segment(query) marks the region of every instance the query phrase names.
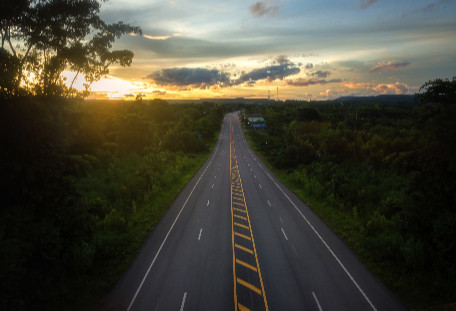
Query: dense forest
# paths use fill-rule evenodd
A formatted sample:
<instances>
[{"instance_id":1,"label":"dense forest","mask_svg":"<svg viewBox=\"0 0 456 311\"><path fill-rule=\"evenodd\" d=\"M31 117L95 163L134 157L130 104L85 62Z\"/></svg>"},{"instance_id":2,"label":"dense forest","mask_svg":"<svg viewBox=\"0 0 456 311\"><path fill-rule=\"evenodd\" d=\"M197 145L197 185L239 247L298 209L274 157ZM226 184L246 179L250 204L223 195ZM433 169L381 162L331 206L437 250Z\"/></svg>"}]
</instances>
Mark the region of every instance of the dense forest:
<instances>
[{"instance_id":1,"label":"dense forest","mask_svg":"<svg viewBox=\"0 0 456 311\"><path fill-rule=\"evenodd\" d=\"M206 159L216 140L225 110L223 106L214 104L182 105L171 105L159 100L148 102L88 102L57 99L18 98L0 102L0 195L2 203L0 213L0 310L42 310L83 309L109 289L134 257L142 242L167 209L182 188Z\"/></svg>"},{"instance_id":2,"label":"dense forest","mask_svg":"<svg viewBox=\"0 0 456 311\"><path fill-rule=\"evenodd\" d=\"M389 102L384 104L356 101L317 103L298 105L294 103L260 105L247 107L243 110L244 126L253 145L286 184L302 197L316 212L354 248L363 261L411 307L419 307L456 302L456 78L449 80L439 79L427 82L416 97L416 103ZM247 120L248 115L260 115L265 118L266 128L261 130L253 130Z\"/></svg>"}]
</instances>

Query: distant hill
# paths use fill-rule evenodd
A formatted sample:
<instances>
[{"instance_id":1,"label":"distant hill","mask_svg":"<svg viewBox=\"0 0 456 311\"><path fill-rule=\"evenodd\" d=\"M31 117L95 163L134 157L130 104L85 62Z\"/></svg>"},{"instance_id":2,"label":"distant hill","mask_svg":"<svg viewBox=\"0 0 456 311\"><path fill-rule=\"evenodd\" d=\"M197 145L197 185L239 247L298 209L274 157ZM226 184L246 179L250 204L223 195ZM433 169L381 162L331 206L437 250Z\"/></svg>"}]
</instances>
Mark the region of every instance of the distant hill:
<instances>
[{"instance_id":1,"label":"distant hill","mask_svg":"<svg viewBox=\"0 0 456 311\"><path fill-rule=\"evenodd\" d=\"M369 102L390 103L405 103L414 104L415 102L415 96L413 95L379 95L377 96L346 96L340 97L334 100L335 101L348 102Z\"/></svg>"}]
</instances>

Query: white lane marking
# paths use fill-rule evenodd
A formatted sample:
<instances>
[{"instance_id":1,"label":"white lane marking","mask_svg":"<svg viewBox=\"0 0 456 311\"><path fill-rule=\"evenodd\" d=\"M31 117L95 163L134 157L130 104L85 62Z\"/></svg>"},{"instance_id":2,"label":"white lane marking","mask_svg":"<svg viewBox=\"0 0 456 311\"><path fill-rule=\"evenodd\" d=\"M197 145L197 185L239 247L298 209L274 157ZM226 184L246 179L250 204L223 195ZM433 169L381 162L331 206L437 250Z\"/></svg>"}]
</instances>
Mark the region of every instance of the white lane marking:
<instances>
[{"instance_id":1,"label":"white lane marking","mask_svg":"<svg viewBox=\"0 0 456 311\"><path fill-rule=\"evenodd\" d=\"M257 178L255 174L254 176L255 180Z\"/></svg>"},{"instance_id":2,"label":"white lane marking","mask_svg":"<svg viewBox=\"0 0 456 311\"><path fill-rule=\"evenodd\" d=\"M335 254L333 251L310 222L304 215L301 211L284 191L278 184L278 183L274 181L272 177L265 171L265 172L276 186L290 202L310 227L322 242L341 267L351 280L365 299L374 311L377 311L376 307L373 304L358 284L353 277Z\"/></svg>"},{"instance_id":3,"label":"white lane marking","mask_svg":"<svg viewBox=\"0 0 456 311\"><path fill-rule=\"evenodd\" d=\"M202 232L202 228L201 228L199 233L198 240L200 240Z\"/></svg>"},{"instance_id":4,"label":"white lane marking","mask_svg":"<svg viewBox=\"0 0 456 311\"><path fill-rule=\"evenodd\" d=\"M131 311L130 310L140 291L151 269L155 262L172 230L180 216L187 203L200 181L211 164L218 150L218 144L217 147L211 159L201 175L192 189L186 200L182 206L174 221L171 226L159 248L156 254L148 268L148 269L145 274L130 303L127 309L127 311Z\"/></svg>"},{"instance_id":5,"label":"white lane marking","mask_svg":"<svg viewBox=\"0 0 456 311\"><path fill-rule=\"evenodd\" d=\"M214 178L218 177L216 176L215 174Z\"/></svg>"},{"instance_id":6,"label":"white lane marking","mask_svg":"<svg viewBox=\"0 0 456 311\"><path fill-rule=\"evenodd\" d=\"M292 243L292 247L294 252L297 257L298 255L294 245Z\"/></svg>"},{"instance_id":7,"label":"white lane marking","mask_svg":"<svg viewBox=\"0 0 456 311\"><path fill-rule=\"evenodd\" d=\"M207 202L207 206L209 206L209 199Z\"/></svg>"},{"instance_id":8,"label":"white lane marking","mask_svg":"<svg viewBox=\"0 0 456 311\"><path fill-rule=\"evenodd\" d=\"M288 239L285 233L283 228L281 228L283 234L286 240L288 241Z\"/></svg>"},{"instance_id":9,"label":"white lane marking","mask_svg":"<svg viewBox=\"0 0 456 311\"><path fill-rule=\"evenodd\" d=\"M259 186L261 190L262 188L261 184L260 183Z\"/></svg>"},{"instance_id":10,"label":"white lane marking","mask_svg":"<svg viewBox=\"0 0 456 311\"><path fill-rule=\"evenodd\" d=\"M214 185L213 183L211 187L213 190Z\"/></svg>"},{"instance_id":11,"label":"white lane marking","mask_svg":"<svg viewBox=\"0 0 456 311\"><path fill-rule=\"evenodd\" d=\"M282 219L283 218L279 217L282 224L284 224Z\"/></svg>"},{"instance_id":12,"label":"white lane marking","mask_svg":"<svg viewBox=\"0 0 456 311\"><path fill-rule=\"evenodd\" d=\"M323 310L315 293L312 291L312 294L316 303L318 307L319 311L323 311Z\"/></svg>"},{"instance_id":13,"label":"white lane marking","mask_svg":"<svg viewBox=\"0 0 456 311\"><path fill-rule=\"evenodd\" d=\"M268 205L271 207L271 204L269 200L267 200Z\"/></svg>"},{"instance_id":14,"label":"white lane marking","mask_svg":"<svg viewBox=\"0 0 456 311\"><path fill-rule=\"evenodd\" d=\"M187 294L187 292L185 292L183 297L181 306L180 311L183 311L184 309L185 302Z\"/></svg>"}]
</instances>

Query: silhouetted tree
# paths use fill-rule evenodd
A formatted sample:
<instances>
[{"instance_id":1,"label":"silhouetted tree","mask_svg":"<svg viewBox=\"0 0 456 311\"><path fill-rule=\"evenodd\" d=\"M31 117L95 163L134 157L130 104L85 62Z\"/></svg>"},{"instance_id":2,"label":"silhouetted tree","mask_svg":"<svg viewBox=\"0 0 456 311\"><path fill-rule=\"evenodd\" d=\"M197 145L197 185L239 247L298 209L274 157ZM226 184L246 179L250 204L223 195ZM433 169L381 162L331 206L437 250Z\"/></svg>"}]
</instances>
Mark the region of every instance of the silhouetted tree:
<instances>
[{"instance_id":1,"label":"silhouetted tree","mask_svg":"<svg viewBox=\"0 0 456 311\"><path fill-rule=\"evenodd\" d=\"M64 0L3 0L0 6L0 31L2 38L2 51L0 60L2 77L0 90L3 96L30 94L45 96L60 95L70 96L77 94L71 85L69 90L65 91L64 81L61 74L66 68L74 70L76 74L83 73L87 82L85 90L89 90L91 84L109 72L108 67L115 63L125 66L131 65L133 53L127 50L115 51L111 50L113 42L124 34L131 33L141 33L140 29L121 22L113 24L107 24L99 18L100 0L82 0L78 1ZM7 68L2 65L11 59L13 64Z\"/></svg>"},{"instance_id":2,"label":"silhouetted tree","mask_svg":"<svg viewBox=\"0 0 456 311\"><path fill-rule=\"evenodd\" d=\"M431 80L425 83L420 89L421 93L417 94L418 98L424 103L431 103L452 104L456 104L456 77L453 77L452 80L446 79L439 79Z\"/></svg>"}]
</instances>

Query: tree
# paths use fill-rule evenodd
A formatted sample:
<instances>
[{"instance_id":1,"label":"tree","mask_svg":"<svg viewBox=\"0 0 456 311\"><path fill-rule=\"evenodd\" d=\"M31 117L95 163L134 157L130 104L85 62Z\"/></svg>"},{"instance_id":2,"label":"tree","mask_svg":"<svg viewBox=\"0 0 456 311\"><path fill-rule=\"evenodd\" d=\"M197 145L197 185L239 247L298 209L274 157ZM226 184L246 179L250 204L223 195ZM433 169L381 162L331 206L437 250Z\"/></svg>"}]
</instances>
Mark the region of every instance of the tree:
<instances>
[{"instance_id":1,"label":"tree","mask_svg":"<svg viewBox=\"0 0 456 311\"><path fill-rule=\"evenodd\" d=\"M73 96L79 94L71 87L79 73L85 74L87 92L91 84L109 72L109 66L116 63L122 66L130 66L134 54L129 50L112 51L112 45L115 40L128 33L141 34L140 28L121 23L107 24L99 18L100 0L3 0L0 6L0 31L2 38L1 55L0 64L6 63L7 59L13 59L17 66L6 69L3 65L0 72L2 76L0 90L3 96L15 96L23 94L46 96L60 95ZM64 84L62 73L67 68L73 70L77 73L68 89Z\"/></svg>"},{"instance_id":2,"label":"tree","mask_svg":"<svg viewBox=\"0 0 456 311\"><path fill-rule=\"evenodd\" d=\"M429 103L452 104L456 104L456 77L453 77L452 80L446 79L439 79L431 80L427 82L420 88L420 93L416 96L424 103Z\"/></svg>"}]
</instances>

